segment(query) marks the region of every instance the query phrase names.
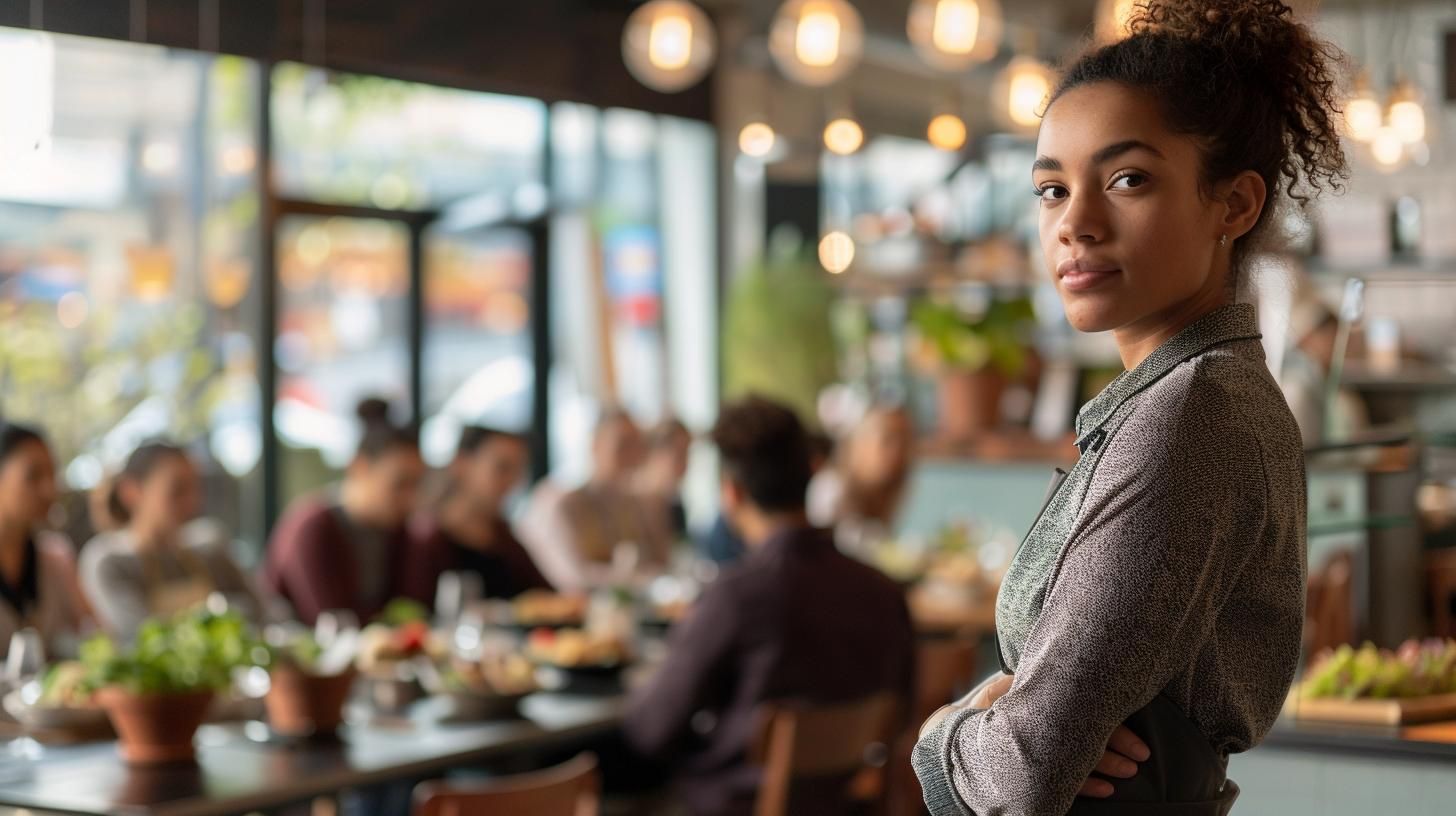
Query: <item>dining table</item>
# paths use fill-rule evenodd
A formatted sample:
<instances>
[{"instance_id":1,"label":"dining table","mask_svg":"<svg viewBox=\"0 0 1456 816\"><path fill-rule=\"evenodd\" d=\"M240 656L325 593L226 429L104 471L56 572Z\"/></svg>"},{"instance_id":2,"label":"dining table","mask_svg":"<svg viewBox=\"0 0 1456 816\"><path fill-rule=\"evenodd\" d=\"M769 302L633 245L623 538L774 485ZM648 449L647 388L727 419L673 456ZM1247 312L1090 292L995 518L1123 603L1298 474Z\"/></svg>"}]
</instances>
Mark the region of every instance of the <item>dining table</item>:
<instances>
[{"instance_id":1,"label":"dining table","mask_svg":"<svg viewBox=\"0 0 1456 816\"><path fill-rule=\"evenodd\" d=\"M260 721L204 724L196 736L196 762L150 767L125 764L111 741L49 746L22 736L0 745L0 813L73 814L88 816L226 816L273 811L338 796L340 791L439 776L450 770L573 750L611 732L620 724L626 702L622 694L592 695L540 693L524 698L517 718L492 722L452 723L424 716L380 716L351 720L334 739L280 739Z\"/></svg>"}]
</instances>

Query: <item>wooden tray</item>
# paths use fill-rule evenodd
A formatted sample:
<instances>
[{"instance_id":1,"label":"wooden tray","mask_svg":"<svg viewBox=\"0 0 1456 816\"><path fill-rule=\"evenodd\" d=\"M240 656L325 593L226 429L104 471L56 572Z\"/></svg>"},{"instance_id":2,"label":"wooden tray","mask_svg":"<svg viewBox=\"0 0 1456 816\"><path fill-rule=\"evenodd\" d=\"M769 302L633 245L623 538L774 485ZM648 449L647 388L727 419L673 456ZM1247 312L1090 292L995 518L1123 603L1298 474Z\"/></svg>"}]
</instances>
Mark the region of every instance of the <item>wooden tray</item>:
<instances>
[{"instance_id":1,"label":"wooden tray","mask_svg":"<svg viewBox=\"0 0 1456 816\"><path fill-rule=\"evenodd\" d=\"M1297 719L1306 720L1378 725L1396 725L1456 719L1456 694L1450 694L1401 699L1360 699L1354 700L1332 699L1299 699L1296 692L1292 692L1286 701L1285 712Z\"/></svg>"}]
</instances>

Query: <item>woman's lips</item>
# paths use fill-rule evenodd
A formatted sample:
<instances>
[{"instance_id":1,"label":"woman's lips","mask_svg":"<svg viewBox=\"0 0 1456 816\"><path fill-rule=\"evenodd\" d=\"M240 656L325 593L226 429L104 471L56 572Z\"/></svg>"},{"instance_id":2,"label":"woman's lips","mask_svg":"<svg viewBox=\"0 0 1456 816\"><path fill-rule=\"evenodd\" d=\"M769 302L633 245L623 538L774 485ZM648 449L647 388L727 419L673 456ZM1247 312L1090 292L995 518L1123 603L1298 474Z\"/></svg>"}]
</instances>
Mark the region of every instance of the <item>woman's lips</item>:
<instances>
[{"instance_id":1,"label":"woman's lips","mask_svg":"<svg viewBox=\"0 0 1456 816\"><path fill-rule=\"evenodd\" d=\"M1093 289L1111 280L1120 274L1120 268L1110 264L1081 259L1070 259L1058 265L1058 276L1065 291L1079 292Z\"/></svg>"}]
</instances>

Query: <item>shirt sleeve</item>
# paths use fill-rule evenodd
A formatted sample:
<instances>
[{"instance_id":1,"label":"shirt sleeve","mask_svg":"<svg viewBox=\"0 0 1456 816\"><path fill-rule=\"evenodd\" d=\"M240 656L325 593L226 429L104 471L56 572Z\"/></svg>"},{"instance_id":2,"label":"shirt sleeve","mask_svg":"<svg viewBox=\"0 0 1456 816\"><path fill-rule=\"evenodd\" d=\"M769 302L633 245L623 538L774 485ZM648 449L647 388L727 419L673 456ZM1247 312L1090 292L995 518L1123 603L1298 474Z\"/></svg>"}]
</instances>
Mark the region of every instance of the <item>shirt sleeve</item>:
<instances>
[{"instance_id":1,"label":"shirt sleeve","mask_svg":"<svg viewBox=\"0 0 1456 816\"><path fill-rule=\"evenodd\" d=\"M1179 405L1153 404L1135 414L1113 438L1096 471L1038 619L1027 640L1011 689L988 709L957 712L919 741L915 762L929 801L940 802L936 814L1042 814L1067 812L1117 726L1147 704L1193 661L1261 536L1267 491L1261 447L1252 433L1238 424L1239 411L1220 388L1189 389Z\"/></svg>"},{"instance_id":2,"label":"shirt sleeve","mask_svg":"<svg viewBox=\"0 0 1456 816\"><path fill-rule=\"evenodd\" d=\"M684 621L672 631L667 658L647 684L631 697L623 726L625 737L634 749L649 757L666 758L692 736L692 718L699 711L711 708L720 700L722 685L732 673L727 670L732 657L738 618L737 604L720 586L707 592Z\"/></svg>"}]
</instances>

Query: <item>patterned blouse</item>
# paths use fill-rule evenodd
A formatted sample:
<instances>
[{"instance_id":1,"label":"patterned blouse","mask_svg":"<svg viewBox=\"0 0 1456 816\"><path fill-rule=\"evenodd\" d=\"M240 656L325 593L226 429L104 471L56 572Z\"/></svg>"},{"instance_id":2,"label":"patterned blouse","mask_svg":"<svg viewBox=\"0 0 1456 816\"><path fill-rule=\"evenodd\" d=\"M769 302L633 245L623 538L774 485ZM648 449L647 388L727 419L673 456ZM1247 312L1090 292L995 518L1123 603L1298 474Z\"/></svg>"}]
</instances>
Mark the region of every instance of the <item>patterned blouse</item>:
<instances>
[{"instance_id":1,"label":"patterned blouse","mask_svg":"<svg viewBox=\"0 0 1456 816\"><path fill-rule=\"evenodd\" d=\"M1239 303L1213 312L1162 345L1136 368L1121 375L1080 411L1076 424L1081 458L1054 489L1015 557L997 597L997 633L1003 669L1016 676L1008 692L985 710L963 709L945 718L916 745L914 764L933 814L1063 814L1086 800L1076 798L1117 726L1159 705L1174 716L1218 767L1215 791L1222 792L1227 755L1254 747L1274 723L1292 681L1300 653L1305 583L1305 475L1300 433L1265 362L1253 306Z\"/></svg>"}]
</instances>

